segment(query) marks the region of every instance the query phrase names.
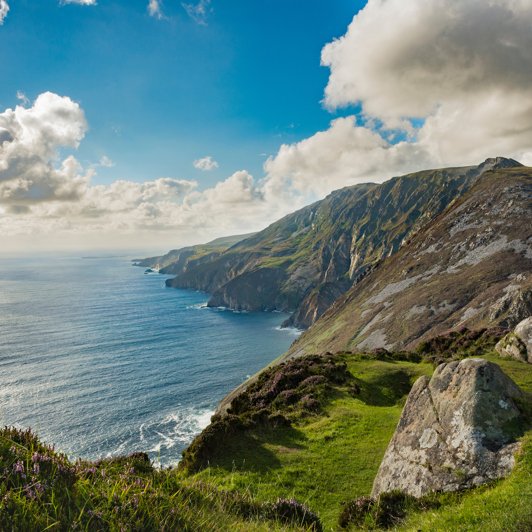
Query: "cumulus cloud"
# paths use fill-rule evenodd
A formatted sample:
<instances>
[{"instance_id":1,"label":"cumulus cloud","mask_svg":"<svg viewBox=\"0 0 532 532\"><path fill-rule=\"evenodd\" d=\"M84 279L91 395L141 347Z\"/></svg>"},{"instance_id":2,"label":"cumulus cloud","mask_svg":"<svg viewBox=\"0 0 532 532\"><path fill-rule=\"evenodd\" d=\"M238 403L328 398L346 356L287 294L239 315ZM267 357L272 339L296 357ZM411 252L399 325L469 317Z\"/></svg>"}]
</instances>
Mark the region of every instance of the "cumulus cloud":
<instances>
[{"instance_id":1,"label":"cumulus cloud","mask_svg":"<svg viewBox=\"0 0 532 532\"><path fill-rule=\"evenodd\" d=\"M357 117L351 116L344 118L339 118L331 122L330 128L298 143L290 145L282 145L277 155L268 159L264 167L270 178L281 186L283 182L289 181L292 188L302 194L307 195L314 194L321 198L332 190L360 182L380 181L392 175L402 175L413 168L426 168L432 162L430 154L416 143L402 142L392 145L378 133L366 127L357 125Z\"/></svg>"},{"instance_id":2,"label":"cumulus cloud","mask_svg":"<svg viewBox=\"0 0 532 532\"><path fill-rule=\"evenodd\" d=\"M265 167L275 179L291 180L298 190L326 191L363 180L382 180L397 174L434 166L472 164L491 156L502 155L529 160L532 154L532 24L532 0L371 0L354 18L344 36L325 46L322 52L322 64L330 68L330 77L325 91L324 104L331 109L359 104L362 109L362 125L356 126L354 117L332 122L329 130L291 146L282 146L277 156L267 162ZM407 140L397 143L390 139L398 133Z\"/></svg>"},{"instance_id":3,"label":"cumulus cloud","mask_svg":"<svg viewBox=\"0 0 532 532\"><path fill-rule=\"evenodd\" d=\"M121 180L106 186L102 185L86 186L83 195L77 200L44 202L34 205L10 204L5 202L0 205L0 241L9 242L9 237L27 235L45 242L49 239L56 245L75 236L77 242L88 242L97 235L99 246L109 242L121 247L133 238L135 245L152 245L159 240L168 243L169 238L177 239L181 242L196 243L201 239L210 239L220 235L260 229L293 209L298 203L278 195L272 195L272 188L256 182L247 171L239 171L214 187L201 192L192 190L198 185L192 181L161 178L150 182L140 183Z\"/></svg>"},{"instance_id":4,"label":"cumulus cloud","mask_svg":"<svg viewBox=\"0 0 532 532\"><path fill-rule=\"evenodd\" d=\"M211 156L207 156L207 157L200 159L194 161L193 163L194 167L203 171L209 171L220 166L218 164L216 161L212 161L212 157Z\"/></svg>"},{"instance_id":5,"label":"cumulus cloud","mask_svg":"<svg viewBox=\"0 0 532 532\"><path fill-rule=\"evenodd\" d=\"M200 25L207 25L206 19L208 12L208 7L210 3L210 0L200 0L199 4L190 4L182 3L183 8L185 9L188 15Z\"/></svg>"},{"instance_id":6,"label":"cumulus cloud","mask_svg":"<svg viewBox=\"0 0 532 532\"><path fill-rule=\"evenodd\" d=\"M161 3L163 3L159 0L149 0L148 9L150 16L152 16L158 19L161 19L165 17L162 13L161 8Z\"/></svg>"},{"instance_id":7,"label":"cumulus cloud","mask_svg":"<svg viewBox=\"0 0 532 532\"><path fill-rule=\"evenodd\" d=\"M96 164L84 170L72 154L63 159L58 155L64 150L77 148L87 129L87 123L82 109L69 98L45 92L28 108L18 106L0 114L0 241L3 249L7 249L9 237L14 238L20 243L21 234L34 238L32 245L48 242L52 245L74 241L78 244L92 237L99 244L111 242L121 247L128 238L133 239L136 245L153 244L160 234L193 243L203 238L246 230L259 229L293 209L299 203L283 190L276 190L271 181L258 182L246 171L239 171L213 187L199 192L195 181L165 177L140 183L126 180L119 180L109 185L92 185L97 166L114 166L106 155Z\"/></svg>"},{"instance_id":8,"label":"cumulus cloud","mask_svg":"<svg viewBox=\"0 0 532 532\"><path fill-rule=\"evenodd\" d=\"M6 1L7 0L0 0L0 25L2 25L4 21L4 20L7 16L9 10L9 6Z\"/></svg>"},{"instance_id":9,"label":"cumulus cloud","mask_svg":"<svg viewBox=\"0 0 532 532\"><path fill-rule=\"evenodd\" d=\"M15 110L9 109L0 114L0 203L4 202L26 204L52 200L70 200L79 196L81 188L90 180L90 175L80 175L78 162L71 156L67 158L57 167L52 161L56 161L59 147L77 148L87 129L87 123L83 112L77 104L67 97L62 97L48 92L39 96L32 107L28 109L18 105Z\"/></svg>"}]
</instances>

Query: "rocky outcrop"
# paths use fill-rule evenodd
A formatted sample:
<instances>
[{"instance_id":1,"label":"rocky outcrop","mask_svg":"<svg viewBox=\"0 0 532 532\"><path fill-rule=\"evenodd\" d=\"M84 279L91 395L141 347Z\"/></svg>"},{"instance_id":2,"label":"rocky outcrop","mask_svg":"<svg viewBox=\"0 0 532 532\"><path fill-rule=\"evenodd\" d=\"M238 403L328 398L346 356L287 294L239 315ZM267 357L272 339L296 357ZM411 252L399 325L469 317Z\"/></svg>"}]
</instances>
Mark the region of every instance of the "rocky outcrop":
<instances>
[{"instance_id":1,"label":"rocky outcrop","mask_svg":"<svg viewBox=\"0 0 532 532\"><path fill-rule=\"evenodd\" d=\"M510 333L500 340L495 347L496 351L502 356L508 356L516 359L522 362L532 363L532 316L520 322L517 326L514 331Z\"/></svg>"},{"instance_id":2,"label":"rocky outcrop","mask_svg":"<svg viewBox=\"0 0 532 532\"><path fill-rule=\"evenodd\" d=\"M519 287L522 281L526 281L526 276L522 274L511 277L514 282L510 284L503 296L490 307L490 318L496 325L509 328L513 328L523 320L532 315L532 289L524 290Z\"/></svg>"},{"instance_id":3,"label":"rocky outcrop","mask_svg":"<svg viewBox=\"0 0 532 532\"><path fill-rule=\"evenodd\" d=\"M462 361L439 365L431 379L423 377L416 382L409 395L395 433L388 447L373 486L372 497L377 497L382 493L398 490L418 498L432 491L455 491L480 485L494 479L508 475L515 465L514 454L521 444L515 440L522 434L523 422L520 411L514 401L524 393L497 365L482 359L466 359Z\"/></svg>"}]
</instances>

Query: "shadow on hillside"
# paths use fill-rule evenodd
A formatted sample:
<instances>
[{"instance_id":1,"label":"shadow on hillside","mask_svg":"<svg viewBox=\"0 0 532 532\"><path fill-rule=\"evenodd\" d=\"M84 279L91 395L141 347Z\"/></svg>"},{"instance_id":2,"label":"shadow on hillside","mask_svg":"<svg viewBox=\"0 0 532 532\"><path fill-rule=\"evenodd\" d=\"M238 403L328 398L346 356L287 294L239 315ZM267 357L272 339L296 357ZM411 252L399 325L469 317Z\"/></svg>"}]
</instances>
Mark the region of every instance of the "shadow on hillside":
<instances>
[{"instance_id":1,"label":"shadow on hillside","mask_svg":"<svg viewBox=\"0 0 532 532\"><path fill-rule=\"evenodd\" d=\"M260 427L254 430L236 435L221 449L211 458L210 466L222 469L229 472L234 471L253 471L262 473L281 468L282 464L275 452L267 447L269 445L281 448L283 452L298 452L304 448L303 443L305 439L303 432L293 427L279 427L274 429L267 427Z\"/></svg>"},{"instance_id":2,"label":"shadow on hillside","mask_svg":"<svg viewBox=\"0 0 532 532\"><path fill-rule=\"evenodd\" d=\"M412 387L410 376L408 372L401 369L395 369L393 370L384 372L376 377L366 380L354 377L353 380L361 392L356 397L369 406L378 406L387 407L395 405L409 394Z\"/></svg>"}]
</instances>

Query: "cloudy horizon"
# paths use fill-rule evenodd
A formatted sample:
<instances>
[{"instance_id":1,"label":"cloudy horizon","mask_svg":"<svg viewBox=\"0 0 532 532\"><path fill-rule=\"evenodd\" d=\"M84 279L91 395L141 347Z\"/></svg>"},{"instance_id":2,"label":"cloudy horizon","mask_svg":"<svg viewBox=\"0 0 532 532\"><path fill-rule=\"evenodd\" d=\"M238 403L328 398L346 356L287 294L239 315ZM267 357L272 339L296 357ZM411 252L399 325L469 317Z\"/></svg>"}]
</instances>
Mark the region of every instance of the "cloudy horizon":
<instances>
[{"instance_id":1,"label":"cloudy horizon","mask_svg":"<svg viewBox=\"0 0 532 532\"><path fill-rule=\"evenodd\" d=\"M19 102L0 111L0 244L6 253L34 249L168 249L261 229L285 215L329 194L332 190L364 182L382 182L395 176L430 168L475 165L489 157L506 156L532 166L532 33L532 0L413 0L406 4L398 0L371 0L362 3L341 35L316 46L315 60L328 75L320 98L314 100L324 126L302 132L293 126L298 116L290 116L290 102L283 103L286 128L253 140L253 148L259 148L262 162L249 162L249 139L244 139L240 151L221 125L214 143L201 128L180 153L180 167L173 172L140 175L124 164L126 130L106 125L116 133L112 141L92 133L93 122L98 129L105 118L91 103L89 113L73 92L53 86L29 98L36 88L21 85L12 96ZM216 25L221 5L214 0L182 4L172 13L169 3L145 0L146 22L170 26L179 20L194 32L222 31ZM0 40L4 31L16 31L15 24L24 14L0 0ZM57 4L56 9L92 10L93 14L103 7L94 0L71 0ZM145 139L146 155L165 160L164 131L160 147L154 148ZM251 120L246 113L238 114L238 101L230 112L237 127ZM93 161L79 157L85 146L95 147ZM150 107L153 101L134 103ZM174 118L167 116L169 129Z\"/></svg>"}]
</instances>

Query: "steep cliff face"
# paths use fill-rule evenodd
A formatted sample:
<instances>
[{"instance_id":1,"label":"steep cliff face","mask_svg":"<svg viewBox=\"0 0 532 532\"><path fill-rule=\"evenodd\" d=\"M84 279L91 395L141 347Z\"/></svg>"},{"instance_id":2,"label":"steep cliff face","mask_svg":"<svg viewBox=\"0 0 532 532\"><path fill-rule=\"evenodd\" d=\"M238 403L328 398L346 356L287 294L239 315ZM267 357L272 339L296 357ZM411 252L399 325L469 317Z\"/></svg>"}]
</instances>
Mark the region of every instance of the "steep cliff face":
<instances>
[{"instance_id":1,"label":"steep cliff face","mask_svg":"<svg viewBox=\"0 0 532 532\"><path fill-rule=\"evenodd\" d=\"M335 300L361 279L381 260L393 254L425 224L468 190L480 175L492 168L519 165L515 161L499 158L488 160L477 167L455 168L426 171L395 178L383 184L362 184L335 191L325 199L285 217L254 236L239 243L213 259L189 268L166 284L173 287L199 289L213 294L209 306L223 306L235 309L296 311L283 325L307 328L320 318Z\"/></svg>"},{"instance_id":2,"label":"steep cliff face","mask_svg":"<svg viewBox=\"0 0 532 532\"><path fill-rule=\"evenodd\" d=\"M369 350L380 347L397 350L414 348L420 341L435 336L455 327L464 326L474 329L495 325L511 328L532 313L532 174L532 168L517 167L491 170L483 175L471 190L425 227L397 253L387 259L335 303L292 347L287 356L295 356L311 352L351 350Z\"/></svg>"}]
</instances>

